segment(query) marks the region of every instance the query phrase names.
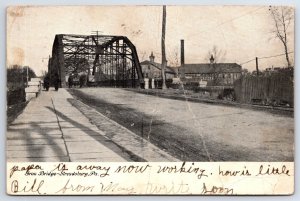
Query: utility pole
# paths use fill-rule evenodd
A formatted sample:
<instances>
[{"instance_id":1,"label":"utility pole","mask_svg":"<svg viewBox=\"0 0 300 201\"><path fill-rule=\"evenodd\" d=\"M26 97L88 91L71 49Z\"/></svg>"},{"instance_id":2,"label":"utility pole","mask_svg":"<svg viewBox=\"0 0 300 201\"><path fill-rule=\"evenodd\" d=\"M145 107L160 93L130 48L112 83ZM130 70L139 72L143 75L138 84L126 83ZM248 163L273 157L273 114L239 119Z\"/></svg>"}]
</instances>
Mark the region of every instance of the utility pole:
<instances>
[{"instance_id":1,"label":"utility pole","mask_svg":"<svg viewBox=\"0 0 300 201\"><path fill-rule=\"evenodd\" d=\"M256 57L256 67L257 77L259 75L258 64L258 57Z\"/></svg>"},{"instance_id":2,"label":"utility pole","mask_svg":"<svg viewBox=\"0 0 300 201\"><path fill-rule=\"evenodd\" d=\"M27 75L27 86L25 87L28 87L28 78L29 80L28 75L28 65L26 69Z\"/></svg>"},{"instance_id":3,"label":"utility pole","mask_svg":"<svg viewBox=\"0 0 300 201\"><path fill-rule=\"evenodd\" d=\"M162 81L162 89L167 89L166 82L165 74L166 62L165 45L165 39L166 23L166 7L167 6L163 5L163 10L162 27L162 36L161 40L162 54L162 63L161 67Z\"/></svg>"},{"instance_id":4,"label":"utility pole","mask_svg":"<svg viewBox=\"0 0 300 201\"><path fill-rule=\"evenodd\" d=\"M97 42L97 46L98 44L98 39L99 33L102 33L102 31L97 31L99 30L95 31L92 31L92 35L96 34L95 35L97 36L96 40Z\"/></svg>"}]
</instances>

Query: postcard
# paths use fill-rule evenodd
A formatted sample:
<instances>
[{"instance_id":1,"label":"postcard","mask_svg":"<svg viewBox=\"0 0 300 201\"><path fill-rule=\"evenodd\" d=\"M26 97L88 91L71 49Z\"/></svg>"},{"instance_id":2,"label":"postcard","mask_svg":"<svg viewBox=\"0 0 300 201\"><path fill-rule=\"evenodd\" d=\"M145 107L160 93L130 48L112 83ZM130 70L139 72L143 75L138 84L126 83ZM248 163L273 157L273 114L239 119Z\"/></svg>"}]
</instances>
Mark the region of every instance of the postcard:
<instances>
[{"instance_id":1,"label":"postcard","mask_svg":"<svg viewBox=\"0 0 300 201\"><path fill-rule=\"evenodd\" d=\"M124 6L12 6L7 8L7 106L6 163L7 193L11 195L247 195L289 195L294 193L294 44L295 37L294 24L295 11L293 6L230 6L160 5L152 6L130 5Z\"/></svg>"}]
</instances>

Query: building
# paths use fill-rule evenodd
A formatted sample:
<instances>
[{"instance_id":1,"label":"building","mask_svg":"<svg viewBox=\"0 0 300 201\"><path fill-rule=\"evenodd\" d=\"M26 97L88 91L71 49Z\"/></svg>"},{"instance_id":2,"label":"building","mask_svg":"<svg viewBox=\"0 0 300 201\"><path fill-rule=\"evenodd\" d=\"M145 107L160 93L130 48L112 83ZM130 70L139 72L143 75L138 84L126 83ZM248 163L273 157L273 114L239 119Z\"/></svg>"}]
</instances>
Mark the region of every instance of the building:
<instances>
[{"instance_id":1,"label":"building","mask_svg":"<svg viewBox=\"0 0 300 201\"><path fill-rule=\"evenodd\" d=\"M264 69L266 70L262 72L264 75L270 75L274 74L283 73L293 75L294 68L292 67L273 67L273 66L269 68Z\"/></svg>"},{"instance_id":2,"label":"building","mask_svg":"<svg viewBox=\"0 0 300 201\"><path fill-rule=\"evenodd\" d=\"M158 80L162 79L161 72L161 64L154 61L155 59L155 57L152 52L150 56L149 55L149 60L146 60L140 63L142 70L142 71L144 78L154 79L158 79ZM167 66L165 70L166 78L167 79L172 79L176 74L175 70L171 67Z\"/></svg>"},{"instance_id":3,"label":"building","mask_svg":"<svg viewBox=\"0 0 300 201\"><path fill-rule=\"evenodd\" d=\"M188 81L188 80L195 81L207 81L209 85L232 85L236 79L237 80L242 74L242 67L236 63L215 63L214 60L213 56L211 56L210 61L210 63L188 64L182 64L182 65L179 69L179 74L181 78L182 79Z\"/></svg>"}]
</instances>

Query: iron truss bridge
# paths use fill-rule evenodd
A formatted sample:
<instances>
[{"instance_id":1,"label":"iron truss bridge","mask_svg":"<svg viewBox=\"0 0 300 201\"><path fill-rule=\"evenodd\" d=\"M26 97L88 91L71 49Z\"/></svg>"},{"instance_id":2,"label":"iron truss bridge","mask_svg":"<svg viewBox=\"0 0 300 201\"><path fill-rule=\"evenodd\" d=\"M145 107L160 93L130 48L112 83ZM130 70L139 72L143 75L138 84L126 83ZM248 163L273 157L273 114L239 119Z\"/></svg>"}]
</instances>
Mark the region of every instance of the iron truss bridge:
<instances>
[{"instance_id":1,"label":"iron truss bridge","mask_svg":"<svg viewBox=\"0 0 300 201\"><path fill-rule=\"evenodd\" d=\"M132 43L127 37L123 36L97 35L82 35L60 34L55 36L52 51L52 57L49 59L48 70L51 79L58 75L61 87L66 87L68 78L71 74L77 76L84 74L86 75L88 84L97 84L97 86L131 87L143 87L144 81L142 72L139 60L135 46Z\"/></svg>"}]
</instances>

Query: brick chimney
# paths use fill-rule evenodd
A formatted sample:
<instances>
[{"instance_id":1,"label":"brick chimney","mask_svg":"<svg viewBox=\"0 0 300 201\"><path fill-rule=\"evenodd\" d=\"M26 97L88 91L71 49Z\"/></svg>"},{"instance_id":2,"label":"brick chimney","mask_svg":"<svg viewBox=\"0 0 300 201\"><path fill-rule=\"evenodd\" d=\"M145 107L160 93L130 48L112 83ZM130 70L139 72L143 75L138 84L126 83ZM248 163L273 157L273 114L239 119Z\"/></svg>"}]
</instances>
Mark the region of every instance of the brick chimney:
<instances>
[{"instance_id":1,"label":"brick chimney","mask_svg":"<svg viewBox=\"0 0 300 201\"><path fill-rule=\"evenodd\" d=\"M183 67L185 63L184 49L184 40L181 40L181 67Z\"/></svg>"}]
</instances>

